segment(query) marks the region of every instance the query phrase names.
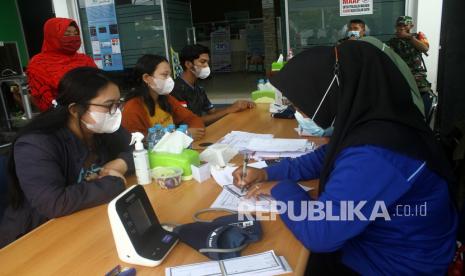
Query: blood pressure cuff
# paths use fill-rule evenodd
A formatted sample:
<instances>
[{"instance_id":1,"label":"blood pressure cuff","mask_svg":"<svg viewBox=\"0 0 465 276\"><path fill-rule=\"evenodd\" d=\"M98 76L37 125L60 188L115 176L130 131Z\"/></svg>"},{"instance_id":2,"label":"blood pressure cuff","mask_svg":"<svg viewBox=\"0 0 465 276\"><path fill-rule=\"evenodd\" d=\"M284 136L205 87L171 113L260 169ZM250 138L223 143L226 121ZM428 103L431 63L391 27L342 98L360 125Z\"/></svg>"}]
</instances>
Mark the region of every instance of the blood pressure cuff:
<instances>
[{"instance_id":1,"label":"blood pressure cuff","mask_svg":"<svg viewBox=\"0 0 465 276\"><path fill-rule=\"evenodd\" d=\"M262 236L262 231L260 222L254 219L250 220L246 219L242 220L238 220L238 214L220 217L210 222L198 222L186 224L176 227L173 231L179 235L180 240L197 250L209 258L215 260L221 260L240 256L240 251L246 247L250 243L255 242L260 240Z\"/></svg>"}]
</instances>

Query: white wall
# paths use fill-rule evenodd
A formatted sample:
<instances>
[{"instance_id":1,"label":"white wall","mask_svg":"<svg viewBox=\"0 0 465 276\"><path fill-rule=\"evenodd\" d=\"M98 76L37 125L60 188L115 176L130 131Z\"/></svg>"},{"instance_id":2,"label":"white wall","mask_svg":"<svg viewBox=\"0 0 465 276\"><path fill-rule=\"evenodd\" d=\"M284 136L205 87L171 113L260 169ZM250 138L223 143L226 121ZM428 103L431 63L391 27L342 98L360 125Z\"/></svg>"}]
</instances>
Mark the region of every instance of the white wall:
<instances>
[{"instance_id":1,"label":"white wall","mask_svg":"<svg viewBox=\"0 0 465 276\"><path fill-rule=\"evenodd\" d=\"M69 18L68 4L66 0L53 0L53 5L56 16L57 17Z\"/></svg>"},{"instance_id":2,"label":"white wall","mask_svg":"<svg viewBox=\"0 0 465 276\"><path fill-rule=\"evenodd\" d=\"M406 0L406 13L413 17L416 26L414 31L418 32L419 31L423 32L429 40L430 47L428 53L428 57L424 56L425 63L428 70L428 79L432 84L433 91L436 91L437 84L438 62L440 46L440 35L442 12L442 0Z\"/></svg>"},{"instance_id":3,"label":"white wall","mask_svg":"<svg viewBox=\"0 0 465 276\"><path fill-rule=\"evenodd\" d=\"M53 0L53 6L56 17L68 18L72 18L73 19L78 23L79 27L81 27L80 19L79 17L78 8L76 0ZM84 47L84 43L83 42L79 51L80 52L84 53L85 51ZM81 40L84 41L82 35L82 31L81 34Z\"/></svg>"}]
</instances>

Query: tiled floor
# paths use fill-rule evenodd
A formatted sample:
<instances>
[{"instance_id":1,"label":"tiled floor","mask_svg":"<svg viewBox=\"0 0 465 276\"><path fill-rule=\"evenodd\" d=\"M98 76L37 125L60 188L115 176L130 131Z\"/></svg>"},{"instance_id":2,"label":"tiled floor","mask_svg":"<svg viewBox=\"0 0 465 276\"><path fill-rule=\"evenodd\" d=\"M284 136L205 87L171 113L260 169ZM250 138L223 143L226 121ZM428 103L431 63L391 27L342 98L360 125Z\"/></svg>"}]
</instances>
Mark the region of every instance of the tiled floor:
<instances>
[{"instance_id":1,"label":"tiled floor","mask_svg":"<svg viewBox=\"0 0 465 276\"><path fill-rule=\"evenodd\" d=\"M233 73L214 73L207 79L201 81L201 85L203 85L209 98L213 104L228 104L233 102L238 99L250 99L250 92L257 90L257 80L264 77L264 73L257 73L251 72L247 73L243 72L235 72Z\"/></svg>"}]
</instances>

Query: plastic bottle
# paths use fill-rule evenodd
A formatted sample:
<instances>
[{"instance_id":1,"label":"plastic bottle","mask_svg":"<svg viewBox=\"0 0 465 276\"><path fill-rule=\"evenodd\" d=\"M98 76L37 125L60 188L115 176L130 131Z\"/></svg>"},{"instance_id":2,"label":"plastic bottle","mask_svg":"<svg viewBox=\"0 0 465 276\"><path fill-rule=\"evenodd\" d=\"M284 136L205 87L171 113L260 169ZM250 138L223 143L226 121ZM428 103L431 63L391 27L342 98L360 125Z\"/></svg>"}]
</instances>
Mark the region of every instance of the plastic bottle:
<instances>
[{"instance_id":1,"label":"plastic bottle","mask_svg":"<svg viewBox=\"0 0 465 276\"><path fill-rule=\"evenodd\" d=\"M178 127L177 131L179 131L186 134L187 136L188 134L188 126L186 124L182 124Z\"/></svg>"},{"instance_id":2,"label":"plastic bottle","mask_svg":"<svg viewBox=\"0 0 465 276\"><path fill-rule=\"evenodd\" d=\"M157 143L161 140L164 134L163 128L161 124L157 124L153 127L155 132L154 134L153 145L153 147L155 147Z\"/></svg>"},{"instance_id":3,"label":"plastic bottle","mask_svg":"<svg viewBox=\"0 0 465 276\"><path fill-rule=\"evenodd\" d=\"M258 80L257 89L259 90L261 90L259 91L265 90L265 81L264 79L260 79Z\"/></svg>"},{"instance_id":4,"label":"plastic bottle","mask_svg":"<svg viewBox=\"0 0 465 276\"><path fill-rule=\"evenodd\" d=\"M172 132L176 130L176 128L174 124L169 124L167 127L168 132Z\"/></svg>"},{"instance_id":5,"label":"plastic bottle","mask_svg":"<svg viewBox=\"0 0 465 276\"><path fill-rule=\"evenodd\" d=\"M137 180L139 185L146 185L152 182L149 164L148 151L144 147L142 141L144 136L141 132L132 133L132 137L130 145L135 145L135 149L133 153L134 162Z\"/></svg>"},{"instance_id":6,"label":"plastic bottle","mask_svg":"<svg viewBox=\"0 0 465 276\"><path fill-rule=\"evenodd\" d=\"M264 84L264 90L270 91L274 91L274 86L270 83L268 79L267 79L265 83Z\"/></svg>"},{"instance_id":7,"label":"plastic bottle","mask_svg":"<svg viewBox=\"0 0 465 276\"><path fill-rule=\"evenodd\" d=\"M149 128L148 131L147 140L148 150L150 151L154 148L155 144L156 134L156 129L154 128Z\"/></svg>"}]
</instances>

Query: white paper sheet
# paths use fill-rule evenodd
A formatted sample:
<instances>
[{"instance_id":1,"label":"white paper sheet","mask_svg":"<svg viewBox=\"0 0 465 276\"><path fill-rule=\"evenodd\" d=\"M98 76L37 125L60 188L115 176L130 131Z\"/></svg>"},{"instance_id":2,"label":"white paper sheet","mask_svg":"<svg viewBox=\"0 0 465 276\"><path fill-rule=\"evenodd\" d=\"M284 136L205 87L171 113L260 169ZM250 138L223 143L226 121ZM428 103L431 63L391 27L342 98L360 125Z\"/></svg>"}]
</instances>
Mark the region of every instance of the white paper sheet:
<instances>
[{"instance_id":1,"label":"white paper sheet","mask_svg":"<svg viewBox=\"0 0 465 276\"><path fill-rule=\"evenodd\" d=\"M223 187L225 185L233 184L233 178L232 173L239 167L233 166L227 166L223 168L211 167L211 174L215 180L219 185ZM267 166L266 162L262 161L258 162L248 164L248 167L259 168L259 169L267 167Z\"/></svg>"},{"instance_id":2,"label":"white paper sheet","mask_svg":"<svg viewBox=\"0 0 465 276\"><path fill-rule=\"evenodd\" d=\"M308 140L304 139L278 139L280 138L268 139L254 138L249 141L245 149L252 151L269 152L303 152L307 150L309 146Z\"/></svg>"},{"instance_id":3,"label":"white paper sheet","mask_svg":"<svg viewBox=\"0 0 465 276\"><path fill-rule=\"evenodd\" d=\"M275 254L274 251L268 251L263 253L240 257L224 260L222 262L225 274L226 275L244 276L249 275L264 275L265 272L267 276L268 275L277 275L273 273L283 273L284 271L283 267L279 259Z\"/></svg>"},{"instance_id":4,"label":"white paper sheet","mask_svg":"<svg viewBox=\"0 0 465 276\"><path fill-rule=\"evenodd\" d=\"M267 139L272 139L274 135L270 134L260 134L247 132L237 131L232 131L220 140L218 143L223 144L227 144L239 151L241 151L245 150L250 140L254 138Z\"/></svg>"},{"instance_id":5,"label":"white paper sheet","mask_svg":"<svg viewBox=\"0 0 465 276\"><path fill-rule=\"evenodd\" d=\"M238 192L232 192L228 185L228 188L224 188L209 208L221 208L239 212L266 212L277 213L277 208L276 203L271 197L267 196L260 196L258 200L254 198L246 198L245 196L246 192L242 193L245 195L240 195L240 189L238 194Z\"/></svg>"},{"instance_id":6,"label":"white paper sheet","mask_svg":"<svg viewBox=\"0 0 465 276\"><path fill-rule=\"evenodd\" d=\"M212 261L210 262L206 262L194 264L180 266L174 267L169 267L165 269L165 275L168 276L223 276L220 263L216 261Z\"/></svg>"},{"instance_id":7,"label":"white paper sheet","mask_svg":"<svg viewBox=\"0 0 465 276\"><path fill-rule=\"evenodd\" d=\"M221 168L211 167L211 174L215 181L222 187L225 185L233 184L233 178L232 174L237 167L232 166L228 166L224 168Z\"/></svg>"},{"instance_id":8,"label":"white paper sheet","mask_svg":"<svg viewBox=\"0 0 465 276\"><path fill-rule=\"evenodd\" d=\"M222 208L240 212L268 212L277 213L277 202L270 196L266 196L264 195L260 196L258 200L253 198L246 198L247 192L240 189L233 184L233 178L232 174L237 167L226 167L221 169L215 168L211 168L211 173L216 182L224 189L222 191L209 208ZM268 167L265 161L261 161L247 165L251 167L260 168ZM306 192L312 189L299 184Z\"/></svg>"},{"instance_id":9,"label":"white paper sheet","mask_svg":"<svg viewBox=\"0 0 465 276\"><path fill-rule=\"evenodd\" d=\"M256 160L268 159L287 158L296 158L311 152L315 149L311 149L303 152L264 152L260 151L254 152L250 157Z\"/></svg>"},{"instance_id":10,"label":"white paper sheet","mask_svg":"<svg viewBox=\"0 0 465 276\"><path fill-rule=\"evenodd\" d=\"M218 261L215 261L165 268L165 276L208 276L250 276L261 275L265 276L280 275L292 272L292 270L286 260L283 256L276 256L273 250L272 250L261 253Z\"/></svg>"}]
</instances>

